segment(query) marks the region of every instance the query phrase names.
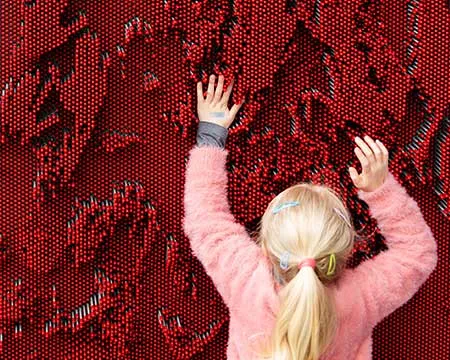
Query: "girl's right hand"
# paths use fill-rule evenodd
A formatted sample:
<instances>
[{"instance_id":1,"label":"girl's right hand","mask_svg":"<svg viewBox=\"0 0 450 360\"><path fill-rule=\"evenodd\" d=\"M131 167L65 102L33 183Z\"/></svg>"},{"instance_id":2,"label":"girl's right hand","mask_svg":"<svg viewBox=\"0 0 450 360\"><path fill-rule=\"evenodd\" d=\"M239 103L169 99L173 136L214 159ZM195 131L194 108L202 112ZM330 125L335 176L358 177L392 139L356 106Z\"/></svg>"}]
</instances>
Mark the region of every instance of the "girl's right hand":
<instances>
[{"instance_id":1,"label":"girl's right hand","mask_svg":"<svg viewBox=\"0 0 450 360\"><path fill-rule=\"evenodd\" d=\"M364 136L365 142L357 136L354 140L360 148L356 147L355 152L362 165L362 173L358 174L355 168L349 166L349 173L354 184L357 188L366 192L373 192L383 184L388 174L388 165L389 155L388 151L380 141L375 142L368 136Z\"/></svg>"}]
</instances>

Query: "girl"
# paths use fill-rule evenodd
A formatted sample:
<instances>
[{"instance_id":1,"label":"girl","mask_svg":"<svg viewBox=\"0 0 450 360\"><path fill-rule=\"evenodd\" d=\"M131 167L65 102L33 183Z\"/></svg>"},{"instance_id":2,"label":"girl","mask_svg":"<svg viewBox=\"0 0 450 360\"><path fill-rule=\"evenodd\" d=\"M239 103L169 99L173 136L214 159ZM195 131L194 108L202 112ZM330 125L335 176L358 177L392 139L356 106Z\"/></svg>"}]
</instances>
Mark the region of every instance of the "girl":
<instances>
[{"instance_id":1,"label":"girl","mask_svg":"<svg viewBox=\"0 0 450 360\"><path fill-rule=\"evenodd\" d=\"M251 239L244 226L236 222L229 209L227 198L227 174L225 165L228 152L225 147L228 128L242 104L227 108L233 82L222 95L223 76L219 77L217 90L213 74L209 82L206 100L203 96L202 82L197 84L199 126L196 146L191 150L186 170L184 231L190 240L193 253L202 263L230 311L229 340L226 357L231 360L268 359L286 360L371 359L372 342L371 331L384 318L412 298L437 265L437 247L431 230L426 223L417 204L388 170L388 152L382 143L365 136L365 142L357 137L355 152L362 166L362 174L350 167L349 173L361 199L368 204L390 248L353 269L344 268L353 247L356 234L352 225L350 214L338 194L326 186L307 183L294 184L273 198L262 217L256 242Z\"/></svg>"}]
</instances>

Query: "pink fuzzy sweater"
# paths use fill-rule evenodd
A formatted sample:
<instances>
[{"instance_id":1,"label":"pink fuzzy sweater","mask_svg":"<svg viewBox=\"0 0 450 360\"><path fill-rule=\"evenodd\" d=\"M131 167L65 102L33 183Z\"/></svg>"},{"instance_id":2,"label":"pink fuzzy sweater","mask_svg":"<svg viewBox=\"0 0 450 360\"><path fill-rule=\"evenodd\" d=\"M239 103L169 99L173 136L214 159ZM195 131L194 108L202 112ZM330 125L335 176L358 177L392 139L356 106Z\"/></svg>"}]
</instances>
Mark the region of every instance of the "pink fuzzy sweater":
<instances>
[{"instance_id":1,"label":"pink fuzzy sweater","mask_svg":"<svg viewBox=\"0 0 450 360\"><path fill-rule=\"evenodd\" d=\"M267 336L273 327L279 303L277 294L280 288L272 275L271 265L260 249L249 236L244 226L236 222L229 208L227 193L227 172L225 167L228 150L210 146L194 146L190 153L186 171L183 228L190 241L193 253L201 262L229 309L230 317L227 360L248 360L255 359L247 346L259 336ZM366 360L372 358L372 329L384 318L411 299L435 268L437 263L437 246L431 230L426 223L416 202L389 172L386 182L376 191L367 193L360 190L357 195L369 205L371 214L376 219L390 249L364 262L354 269L345 269L342 275L331 287L338 311L339 326L337 336L330 349L320 360Z\"/></svg>"}]
</instances>

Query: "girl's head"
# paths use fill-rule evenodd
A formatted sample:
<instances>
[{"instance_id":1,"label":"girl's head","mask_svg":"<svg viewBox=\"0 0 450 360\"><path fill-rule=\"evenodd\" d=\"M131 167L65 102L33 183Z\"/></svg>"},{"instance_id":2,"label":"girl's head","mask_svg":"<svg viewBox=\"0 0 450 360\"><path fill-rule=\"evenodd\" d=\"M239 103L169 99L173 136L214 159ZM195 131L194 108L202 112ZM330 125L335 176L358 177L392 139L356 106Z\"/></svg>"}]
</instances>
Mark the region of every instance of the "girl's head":
<instances>
[{"instance_id":1,"label":"girl's head","mask_svg":"<svg viewBox=\"0 0 450 360\"><path fill-rule=\"evenodd\" d=\"M280 307L270 341L264 344L260 354L267 358L292 360L296 359L307 360L318 359L331 343L337 328L337 319L334 305L327 286L341 275L353 247L356 234L353 228L350 215L340 196L333 189L323 185L308 183L300 183L284 190L271 201L261 219L257 236L257 242L272 264L274 276L283 287L280 291ZM315 258L316 268L304 267L299 271L297 264L305 258ZM284 208L275 214L274 211L280 204L297 201L298 205ZM289 252L286 271L280 267L280 260L285 252ZM331 259L330 254L335 254L335 262L330 264ZM340 210L347 222L333 209ZM335 272L328 273L331 267Z\"/></svg>"}]
</instances>

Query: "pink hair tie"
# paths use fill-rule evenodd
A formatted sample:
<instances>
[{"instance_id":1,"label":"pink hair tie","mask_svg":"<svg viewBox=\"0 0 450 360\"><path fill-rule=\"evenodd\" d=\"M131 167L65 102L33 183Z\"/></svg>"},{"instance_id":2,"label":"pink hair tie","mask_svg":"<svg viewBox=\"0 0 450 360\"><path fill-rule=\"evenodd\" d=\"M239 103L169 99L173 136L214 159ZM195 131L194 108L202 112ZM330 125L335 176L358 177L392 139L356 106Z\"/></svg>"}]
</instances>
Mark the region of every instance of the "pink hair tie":
<instances>
[{"instance_id":1,"label":"pink hair tie","mask_svg":"<svg viewBox=\"0 0 450 360\"><path fill-rule=\"evenodd\" d=\"M309 266L313 268L315 268L316 264L316 262L314 258L305 258L305 259L301 261L298 265L298 267L299 271L302 267Z\"/></svg>"}]
</instances>

